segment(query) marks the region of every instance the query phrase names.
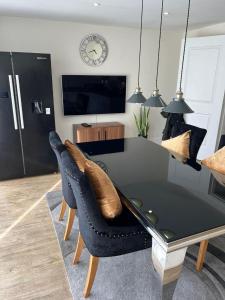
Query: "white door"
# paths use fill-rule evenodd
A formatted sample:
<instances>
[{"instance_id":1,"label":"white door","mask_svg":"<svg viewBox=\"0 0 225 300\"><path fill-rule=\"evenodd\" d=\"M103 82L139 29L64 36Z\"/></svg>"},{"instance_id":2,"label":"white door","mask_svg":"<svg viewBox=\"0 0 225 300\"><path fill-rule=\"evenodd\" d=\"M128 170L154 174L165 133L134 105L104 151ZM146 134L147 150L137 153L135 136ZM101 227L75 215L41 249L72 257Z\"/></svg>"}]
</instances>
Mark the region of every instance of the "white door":
<instances>
[{"instance_id":1,"label":"white door","mask_svg":"<svg viewBox=\"0 0 225 300\"><path fill-rule=\"evenodd\" d=\"M207 129L207 134L198 154L198 159L202 159L212 154L216 150L217 137L223 105L225 86L225 35L221 36L215 36L195 38L188 38L187 42L184 66L183 79L182 87L184 92L185 99L190 107L194 110L194 114L186 114L185 119L186 123Z\"/></svg>"},{"instance_id":2,"label":"white door","mask_svg":"<svg viewBox=\"0 0 225 300\"><path fill-rule=\"evenodd\" d=\"M212 37L188 38L185 57L183 79L182 88L184 92L184 97L189 106L194 110L194 113L185 115L185 119L186 123L207 129L207 134L199 151L197 159L202 159L212 154L216 150L218 133L223 105L225 86L225 36L210 36ZM169 166L169 172L168 176L169 180L175 183L186 186L188 185L196 190L197 192L206 190L209 185L210 179L209 173L199 172L191 168L181 168L180 163L171 158ZM181 52L181 57L182 59L182 50ZM181 66L181 60L180 61L180 68Z\"/></svg>"}]
</instances>

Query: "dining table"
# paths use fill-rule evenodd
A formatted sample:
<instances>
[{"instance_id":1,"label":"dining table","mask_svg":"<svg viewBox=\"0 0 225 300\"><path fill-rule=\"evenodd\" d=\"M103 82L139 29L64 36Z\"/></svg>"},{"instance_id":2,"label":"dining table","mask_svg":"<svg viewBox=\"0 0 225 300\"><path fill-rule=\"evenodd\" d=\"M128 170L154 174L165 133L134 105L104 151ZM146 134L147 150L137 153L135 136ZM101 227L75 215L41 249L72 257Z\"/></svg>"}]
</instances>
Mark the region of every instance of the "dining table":
<instances>
[{"instance_id":1,"label":"dining table","mask_svg":"<svg viewBox=\"0 0 225 300\"><path fill-rule=\"evenodd\" d=\"M171 153L160 145L141 137L108 140L76 144L88 158L96 162L108 175L121 194L124 204L144 227L152 237L152 261L156 274L160 294L162 299L172 299L179 278L181 274L187 248L202 241L208 240L225 234L225 175L213 171L203 166L196 160L177 161ZM219 193L214 193L211 188L215 181L219 186Z\"/></svg>"}]
</instances>

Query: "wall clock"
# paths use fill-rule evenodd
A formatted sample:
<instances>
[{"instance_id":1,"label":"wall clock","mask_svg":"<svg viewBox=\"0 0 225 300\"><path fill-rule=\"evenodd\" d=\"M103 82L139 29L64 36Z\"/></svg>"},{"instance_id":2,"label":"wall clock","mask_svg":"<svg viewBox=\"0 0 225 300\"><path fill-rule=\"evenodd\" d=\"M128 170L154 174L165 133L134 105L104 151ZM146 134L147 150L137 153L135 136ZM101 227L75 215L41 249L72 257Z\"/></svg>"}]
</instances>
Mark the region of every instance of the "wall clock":
<instances>
[{"instance_id":1,"label":"wall clock","mask_svg":"<svg viewBox=\"0 0 225 300\"><path fill-rule=\"evenodd\" d=\"M83 61L87 64L91 66L99 66L106 60L108 53L108 47L105 39L101 36L97 34L89 34L81 41L80 48L80 54Z\"/></svg>"}]
</instances>

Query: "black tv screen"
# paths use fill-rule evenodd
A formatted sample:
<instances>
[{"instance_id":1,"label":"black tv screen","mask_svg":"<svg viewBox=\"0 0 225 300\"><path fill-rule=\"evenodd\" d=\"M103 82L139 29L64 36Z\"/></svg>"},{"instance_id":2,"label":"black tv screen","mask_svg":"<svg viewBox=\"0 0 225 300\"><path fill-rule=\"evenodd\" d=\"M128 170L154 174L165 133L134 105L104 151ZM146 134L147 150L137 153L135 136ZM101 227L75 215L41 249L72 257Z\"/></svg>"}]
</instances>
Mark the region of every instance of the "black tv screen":
<instances>
[{"instance_id":1,"label":"black tv screen","mask_svg":"<svg viewBox=\"0 0 225 300\"><path fill-rule=\"evenodd\" d=\"M63 104L64 110L64 115L75 115L96 114L100 114L125 113L126 86L126 76L108 76L66 75L62 75Z\"/></svg>"}]
</instances>

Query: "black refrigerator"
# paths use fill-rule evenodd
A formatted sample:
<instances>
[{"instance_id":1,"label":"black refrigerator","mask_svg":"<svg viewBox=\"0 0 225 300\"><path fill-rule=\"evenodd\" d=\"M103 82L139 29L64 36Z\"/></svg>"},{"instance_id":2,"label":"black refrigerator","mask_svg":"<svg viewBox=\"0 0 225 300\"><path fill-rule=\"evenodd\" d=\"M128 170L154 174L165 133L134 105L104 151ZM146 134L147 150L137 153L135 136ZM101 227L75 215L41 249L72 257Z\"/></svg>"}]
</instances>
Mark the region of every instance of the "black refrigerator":
<instances>
[{"instance_id":1,"label":"black refrigerator","mask_svg":"<svg viewBox=\"0 0 225 300\"><path fill-rule=\"evenodd\" d=\"M49 144L48 137L49 131L55 130L51 68L50 54L25 53L12 52L0 52L0 180L12 179L27 176L33 176L47 174L57 171L57 163Z\"/></svg>"}]
</instances>

